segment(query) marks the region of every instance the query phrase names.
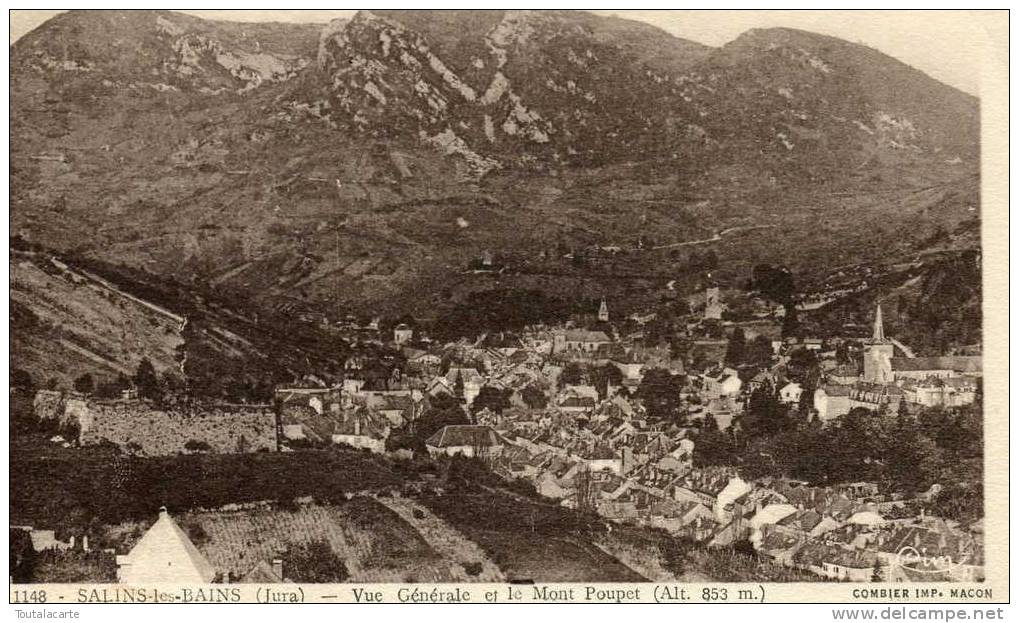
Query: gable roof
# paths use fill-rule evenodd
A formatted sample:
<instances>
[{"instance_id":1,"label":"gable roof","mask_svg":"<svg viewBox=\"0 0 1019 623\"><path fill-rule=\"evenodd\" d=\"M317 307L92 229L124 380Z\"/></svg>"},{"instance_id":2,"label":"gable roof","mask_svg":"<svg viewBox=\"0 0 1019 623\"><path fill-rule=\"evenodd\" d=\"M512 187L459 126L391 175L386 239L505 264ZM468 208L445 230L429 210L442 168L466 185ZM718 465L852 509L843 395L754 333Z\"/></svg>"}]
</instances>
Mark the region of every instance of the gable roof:
<instances>
[{"instance_id":1,"label":"gable roof","mask_svg":"<svg viewBox=\"0 0 1019 623\"><path fill-rule=\"evenodd\" d=\"M574 342L599 342L606 343L611 342L609 338L603 331L590 331L582 329L572 329L565 332L565 337L567 341Z\"/></svg>"},{"instance_id":2,"label":"gable roof","mask_svg":"<svg viewBox=\"0 0 1019 623\"><path fill-rule=\"evenodd\" d=\"M167 552L171 552L175 549L183 550L191 567L190 571L196 574L207 583L212 581L216 574L212 566L163 507L157 520L135 545L127 556L128 560L133 564L137 562L145 565L146 559L162 560L166 558Z\"/></svg>"},{"instance_id":3,"label":"gable roof","mask_svg":"<svg viewBox=\"0 0 1019 623\"><path fill-rule=\"evenodd\" d=\"M477 447L493 447L503 445L504 441L491 427L482 425L447 425L435 433L425 441L426 445L437 448L442 448L466 446Z\"/></svg>"},{"instance_id":4,"label":"gable roof","mask_svg":"<svg viewBox=\"0 0 1019 623\"><path fill-rule=\"evenodd\" d=\"M823 386L818 389L828 396L835 396L848 397L851 390L850 386L842 385L836 385L832 384Z\"/></svg>"},{"instance_id":5,"label":"gable roof","mask_svg":"<svg viewBox=\"0 0 1019 623\"><path fill-rule=\"evenodd\" d=\"M893 357L890 360L893 370L906 371L949 370L960 372L977 373L982 372L982 356L942 356L940 357L919 357L915 358Z\"/></svg>"},{"instance_id":6,"label":"gable roof","mask_svg":"<svg viewBox=\"0 0 1019 623\"><path fill-rule=\"evenodd\" d=\"M262 560L251 569L241 580L242 583L280 583L284 581L284 578L280 576L268 561Z\"/></svg>"},{"instance_id":7,"label":"gable roof","mask_svg":"<svg viewBox=\"0 0 1019 623\"><path fill-rule=\"evenodd\" d=\"M475 368L457 367L451 367L446 374L445 379L449 385L454 387L458 374L464 383L482 384L484 380L481 374Z\"/></svg>"}]
</instances>

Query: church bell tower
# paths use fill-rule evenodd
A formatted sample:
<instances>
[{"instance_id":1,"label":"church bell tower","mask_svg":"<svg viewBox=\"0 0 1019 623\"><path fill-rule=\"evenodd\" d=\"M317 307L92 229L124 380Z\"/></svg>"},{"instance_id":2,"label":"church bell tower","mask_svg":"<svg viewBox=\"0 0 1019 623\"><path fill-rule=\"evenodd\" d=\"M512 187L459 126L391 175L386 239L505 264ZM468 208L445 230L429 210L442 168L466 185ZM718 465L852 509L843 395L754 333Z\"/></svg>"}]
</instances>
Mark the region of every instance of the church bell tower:
<instances>
[{"instance_id":1,"label":"church bell tower","mask_svg":"<svg viewBox=\"0 0 1019 623\"><path fill-rule=\"evenodd\" d=\"M888 384L894 381L890 360L894 355L894 345L885 337L883 323L882 310L880 304L878 304L875 315L872 338L866 344L864 350L864 367L863 380L872 383Z\"/></svg>"}]
</instances>

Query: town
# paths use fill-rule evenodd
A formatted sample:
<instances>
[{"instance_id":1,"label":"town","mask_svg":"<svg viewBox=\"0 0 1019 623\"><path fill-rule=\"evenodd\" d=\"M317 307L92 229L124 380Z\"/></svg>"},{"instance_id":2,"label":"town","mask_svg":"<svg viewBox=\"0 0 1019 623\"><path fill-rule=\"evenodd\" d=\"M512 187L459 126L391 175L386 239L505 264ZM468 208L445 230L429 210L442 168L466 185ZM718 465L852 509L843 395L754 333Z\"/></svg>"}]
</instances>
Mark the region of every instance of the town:
<instances>
[{"instance_id":1,"label":"town","mask_svg":"<svg viewBox=\"0 0 1019 623\"><path fill-rule=\"evenodd\" d=\"M200 454L294 453L306 448L346 447L399 461L426 459L437 464L466 459L510 483L523 483L543 499L581 516L596 516L613 524L651 528L707 548L738 548L771 565L834 581L983 580L982 507L959 493L960 483L942 482L939 465L980 449L981 361L979 354L920 357L886 331L881 304L875 305L869 337L790 336L787 308L744 294L739 304L755 308L753 317L733 321L727 306L738 296L711 283L681 301L683 313L663 318L655 309L617 319L607 301L560 324L532 324L517 330L479 331L476 339L433 340L410 319L382 329L378 318L363 325L351 317L330 326L353 346L340 383L312 376L274 389L273 403L214 404L175 398L149 374L139 375L117 396L99 396L91 378L71 390L38 389L33 398L36 419L54 424L50 442L65 447L109 446L124 454L149 457ZM221 576L165 509L130 552L117 552L117 579L124 583L171 581L209 582ZM74 538L61 542L47 526L11 526L30 536L35 550L75 548ZM242 581L281 581L288 576L278 559L261 560ZM663 326L680 340L647 339Z\"/></svg>"}]
</instances>

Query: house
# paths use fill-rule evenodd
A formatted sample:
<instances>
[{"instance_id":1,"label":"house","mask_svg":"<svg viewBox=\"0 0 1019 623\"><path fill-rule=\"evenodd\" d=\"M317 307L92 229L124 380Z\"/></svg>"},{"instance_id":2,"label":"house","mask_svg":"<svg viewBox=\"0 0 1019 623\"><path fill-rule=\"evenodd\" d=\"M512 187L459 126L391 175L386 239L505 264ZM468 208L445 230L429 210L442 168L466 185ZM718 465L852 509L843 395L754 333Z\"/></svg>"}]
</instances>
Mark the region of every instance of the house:
<instances>
[{"instance_id":1,"label":"house","mask_svg":"<svg viewBox=\"0 0 1019 623\"><path fill-rule=\"evenodd\" d=\"M795 566L808 570L827 578L835 580L857 582L868 582L874 580L874 574L877 563L877 556L875 552L867 550L859 550L812 541L807 543L793 555L793 562Z\"/></svg>"},{"instance_id":2,"label":"house","mask_svg":"<svg viewBox=\"0 0 1019 623\"><path fill-rule=\"evenodd\" d=\"M778 528L806 538L813 538L839 528L839 522L829 516L824 515L813 509L800 509L775 523Z\"/></svg>"},{"instance_id":3,"label":"house","mask_svg":"<svg viewBox=\"0 0 1019 623\"><path fill-rule=\"evenodd\" d=\"M488 426L476 425L447 425L428 438L425 443L429 454L434 457L459 455L467 457L492 458L498 457L506 446L506 442L495 430Z\"/></svg>"},{"instance_id":4,"label":"house","mask_svg":"<svg viewBox=\"0 0 1019 623\"><path fill-rule=\"evenodd\" d=\"M258 563L246 574L241 578L240 583L247 584L266 584L281 583L285 582L283 571L283 563L282 559L276 558L271 561L263 560Z\"/></svg>"},{"instance_id":5,"label":"house","mask_svg":"<svg viewBox=\"0 0 1019 623\"><path fill-rule=\"evenodd\" d=\"M48 550L57 550L62 551L74 548L75 542L74 536L70 537L69 541L59 541L56 537L56 530L36 529L30 526L15 526L11 525L12 530L18 529L23 531L28 534L33 550L37 552ZM87 535L83 539L83 548L88 552Z\"/></svg>"},{"instance_id":6,"label":"house","mask_svg":"<svg viewBox=\"0 0 1019 623\"><path fill-rule=\"evenodd\" d=\"M485 379L475 368L459 367L450 367L445 377L446 384L451 390L455 391L459 382L462 383L464 401L467 405L471 405L485 383Z\"/></svg>"},{"instance_id":7,"label":"house","mask_svg":"<svg viewBox=\"0 0 1019 623\"><path fill-rule=\"evenodd\" d=\"M756 550L776 563L785 566L793 566L793 557L803 542L799 537L774 528L774 524L764 524L761 533L754 545Z\"/></svg>"},{"instance_id":8,"label":"house","mask_svg":"<svg viewBox=\"0 0 1019 623\"><path fill-rule=\"evenodd\" d=\"M746 382L750 392L755 391L767 385L774 386L776 383L776 378L775 373L770 370L765 369L758 372Z\"/></svg>"},{"instance_id":9,"label":"house","mask_svg":"<svg viewBox=\"0 0 1019 623\"><path fill-rule=\"evenodd\" d=\"M543 471L535 480L535 488L538 493L544 497L555 499L561 499L565 498L572 493L572 489L563 485L552 471Z\"/></svg>"},{"instance_id":10,"label":"house","mask_svg":"<svg viewBox=\"0 0 1019 623\"><path fill-rule=\"evenodd\" d=\"M400 323L394 329L394 343L398 345L406 343L411 341L413 337L413 329L406 324Z\"/></svg>"},{"instance_id":11,"label":"house","mask_svg":"<svg viewBox=\"0 0 1019 623\"><path fill-rule=\"evenodd\" d=\"M960 376L956 377L929 377L921 381L908 380L901 385L906 400L911 403L932 407L939 406L952 407L972 404L976 401L977 387L977 379L969 376Z\"/></svg>"},{"instance_id":12,"label":"house","mask_svg":"<svg viewBox=\"0 0 1019 623\"><path fill-rule=\"evenodd\" d=\"M951 378L962 375L977 376L982 375L982 356L943 356L941 357L918 357L914 358L900 357L892 357L890 361L891 373L896 381L907 379L924 380L930 378Z\"/></svg>"},{"instance_id":13,"label":"house","mask_svg":"<svg viewBox=\"0 0 1019 623\"><path fill-rule=\"evenodd\" d=\"M576 415L589 413L595 408L598 398L597 390L592 386L583 385L566 385L557 400L556 407L562 412Z\"/></svg>"},{"instance_id":14,"label":"house","mask_svg":"<svg viewBox=\"0 0 1019 623\"><path fill-rule=\"evenodd\" d=\"M623 473L623 458L609 447L602 445L597 445L585 449L577 455L583 465L591 472L610 472L614 474L619 475Z\"/></svg>"},{"instance_id":15,"label":"house","mask_svg":"<svg viewBox=\"0 0 1019 623\"><path fill-rule=\"evenodd\" d=\"M878 410L884 407L891 411L895 411L904 396L903 390L899 386L860 382L850 387L849 396L849 409L860 407L874 410Z\"/></svg>"},{"instance_id":16,"label":"house","mask_svg":"<svg viewBox=\"0 0 1019 623\"><path fill-rule=\"evenodd\" d=\"M891 581L943 581L951 579L958 581L978 581L983 578L983 548L979 539L974 539L972 535L954 532L940 521L928 526L908 525L888 533L880 533L877 542L877 554L886 573L885 579Z\"/></svg>"},{"instance_id":17,"label":"house","mask_svg":"<svg viewBox=\"0 0 1019 623\"><path fill-rule=\"evenodd\" d=\"M785 503L774 503L763 507L756 512L750 520L749 525L751 532L751 541L757 546L761 543L764 537L764 532L765 526L770 526L776 524L787 517L795 514L797 510L796 507Z\"/></svg>"},{"instance_id":18,"label":"house","mask_svg":"<svg viewBox=\"0 0 1019 623\"><path fill-rule=\"evenodd\" d=\"M629 381L639 382L643 375L644 363L627 353L622 356L615 356L610 359L610 363L620 371L624 385Z\"/></svg>"},{"instance_id":19,"label":"house","mask_svg":"<svg viewBox=\"0 0 1019 623\"><path fill-rule=\"evenodd\" d=\"M359 449L367 449L373 453L380 454L385 452L385 443L390 431L389 423L384 416L364 406L358 406L344 411L341 420L335 423L331 438L333 443L348 446Z\"/></svg>"},{"instance_id":20,"label":"house","mask_svg":"<svg viewBox=\"0 0 1019 623\"><path fill-rule=\"evenodd\" d=\"M851 385L860 380L860 376L858 368L854 365L848 364L844 364L836 367L827 374L827 379L830 383L842 385Z\"/></svg>"},{"instance_id":21,"label":"house","mask_svg":"<svg viewBox=\"0 0 1019 623\"><path fill-rule=\"evenodd\" d=\"M418 372L422 372L437 369L441 363L441 359L439 356L424 350L417 349L409 347L402 347L401 354L406 358L408 370Z\"/></svg>"},{"instance_id":22,"label":"house","mask_svg":"<svg viewBox=\"0 0 1019 623\"><path fill-rule=\"evenodd\" d=\"M704 318L717 320L721 319L726 306L721 302L720 287L708 287L705 291L704 295L705 301Z\"/></svg>"},{"instance_id":23,"label":"house","mask_svg":"<svg viewBox=\"0 0 1019 623\"><path fill-rule=\"evenodd\" d=\"M799 383L791 382L779 389L780 401L785 404L795 404L799 402L803 391L802 387Z\"/></svg>"},{"instance_id":24,"label":"house","mask_svg":"<svg viewBox=\"0 0 1019 623\"><path fill-rule=\"evenodd\" d=\"M364 404L388 420L391 427L402 427L406 422L415 420L420 407L415 400L411 391L404 390L381 392L368 392L363 395Z\"/></svg>"},{"instance_id":25,"label":"house","mask_svg":"<svg viewBox=\"0 0 1019 623\"><path fill-rule=\"evenodd\" d=\"M211 565L163 507L157 520L135 545L127 555L116 556L118 583L130 585L169 584L208 584L214 580L216 573Z\"/></svg>"},{"instance_id":26,"label":"house","mask_svg":"<svg viewBox=\"0 0 1019 623\"><path fill-rule=\"evenodd\" d=\"M586 414L590 412L594 409L596 404L594 400L588 397L570 394L567 394L560 399L556 406L561 412L576 415Z\"/></svg>"},{"instance_id":27,"label":"house","mask_svg":"<svg viewBox=\"0 0 1019 623\"><path fill-rule=\"evenodd\" d=\"M850 409L850 387L842 385L829 385L818 387L814 394L813 406L822 422L827 422L848 413Z\"/></svg>"},{"instance_id":28,"label":"house","mask_svg":"<svg viewBox=\"0 0 1019 623\"><path fill-rule=\"evenodd\" d=\"M553 336L553 354L572 354L589 355L595 353L601 348L611 343L609 338L603 331L591 331L580 329L571 329L569 330L555 332Z\"/></svg>"},{"instance_id":29,"label":"house","mask_svg":"<svg viewBox=\"0 0 1019 623\"><path fill-rule=\"evenodd\" d=\"M717 366L706 371L701 377L703 386L704 398L711 399L734 397L739 395L743 383L736 370L732 368Z\"/></svg>"}]
</instances>

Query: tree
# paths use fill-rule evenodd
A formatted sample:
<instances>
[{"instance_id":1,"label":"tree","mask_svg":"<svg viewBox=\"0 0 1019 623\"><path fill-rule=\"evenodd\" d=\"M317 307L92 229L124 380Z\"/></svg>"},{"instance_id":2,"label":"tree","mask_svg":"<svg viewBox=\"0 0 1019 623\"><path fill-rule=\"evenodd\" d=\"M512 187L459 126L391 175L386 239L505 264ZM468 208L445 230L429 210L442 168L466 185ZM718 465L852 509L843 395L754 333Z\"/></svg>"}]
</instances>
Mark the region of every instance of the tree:
<instances>
[{"instance_id":1,"label":"tree","mask_svg":"<svg viewBox=\"0 0 1019 623\"><path fill-rule=\"evenodd\" d=\"M790 353L787 368L788 377L804 385L809 382L811 378L819 378L820 374L820 365L816 354L812 350L805 348L797 348Z\"/></svg>"},{"instance_id":2,"label":"tree","mask_svg":"<svg viewBox=\"0 0 1019 623\"><path fill-rule=\"evenodd\" d=\"M344 562L335 552L329 542L323 539L319 539L305 543L294 543L290 545L287 557L286 579L304 583L337 583L346 581L349 574Z\"/></svg>"},{"instance_id":3,"label":"tree","mask_svg":"<svg viewBox=\"0 0 1019 623\"><path fill-rule=\"evenodd\" d=\"M597 498L598 490L591 477L589 469L585 467L578 472L574 479L574 484L576 492L576 511L580 514L594 513L597 509Z\"/></svg>"},{"instance_id":4,"label":"tree","mask_svg":"<svg viewBox=\"0 0 1019 623\"><path fill-rule=\"evenodd\" d=\"M798 407L799 413L806 418L814 409L814 395L817 388L817 383L815 382L809 383L801 384L802 391L800 397Z\"/></svg>"},{"instance_id":5,"label":"tree","mask_svg":"<svg viewBox=\"0 0 1019 623\"><path fill-rule=\"evenodd\" d=\"M25 370L18 368L12 368L10 372L10 381L11 387L13 387L29 391L34 390L34 383L30 374Z\"/></svg>"},{"instance_id":6,"label":"tree","mask_svg":"<svg viewBox=\"0 0 1019 623\"><path fill-rule=\"evenodd\" d=\"M730 334L725 355L725 362L730 365L737 366L743 363L746 357L747 347L745 335L742 328L736 327Z\"/></svg>"},{"instance_id":7,"label":"tree","mask_svg":"<svg viewBox=\"0 0 1019 623\"><path fill-rule=\"evenodd\" d=\"M760 366L768 365L773 357L773 350L770 339L767 336L759 335L747 344L744 362L751 365Z\"/></svg>"},{"instance_id":8,"label":"tree","mask_svg":"<svg viewBox=\"0 0 1019 623\"><path fill-rule=\"evenodd\" d=\"M90 373L85 373L76 378L74 382L74 387L75 391L85 394L91 394L94 389L94 380Z\"/></svg>"},{"instance_id":9,"label":"tree","mask_svg":"<svg viewBox=\"0 0 1019 623\"><path fill-rule=\"evenodd\" d=\"M33 579L37 555L28 532L19 528L12 528L9 532L9 572L14 583L31 583Z\"/></svg>"},{"instance_id":10,"label":"tree","mask_svg":"<svg viewBox=\"0 0 1019 623\"><path fill-rule=\"evenodd\" d=\"M458 425L470 423L464 409L456 398L444 395L440 395L430 399L430 405L419 418L392 432L386 442L387 449L407 448L419 452L426 452L425 441L435 433L448 425Z\"/></svg>"},{"instance_id":11,"label":"tree","mask_svg":"<svg viewBox=\"0 0 1019 623\"><path fill-rule=\"evenodd\" d=\"M560 388L566 385L581 385L584 381L584 370L582 366L576 362L568 362L559 375L558 382Z\"/></svg>"},{"instance_id":12,"label":"tree","mask_svg":"<svg viewBox=\"0 0 1019 623\"><path fill-rule=\"evenodd\" d=\"M750 437L769 436L780 432L788 427L789 421L786 408L781 402L777 392L770 382L765 381L762 385L751 393L745 413L741 418L742 429Z\"/></svg>"},{"instance_id":13,"label":"tree","mask_svg":"<svg viewBox=\"0 0 1019 623\"><path fill-rule=\"evenodd\" d=\"M836 361L841 365L848 365L852 363L852 358L850 354L848 342L842 340L836 346L835 353Z\"/></svg>"},{"instance_id":14,"label":"tree","mask_svg":"<svg viewBox=\"0 0 1019 623\"><path fill-rule=\"evenodd\" d=\"M622 382L622 374L616 366L611 364L594 367L591 371L592 383L598 393L599 397L603 399L607 397L608 389L610 385L614 386L618 388Z\"/></svg>"},{"instance_id":15,"label":"tree","mask_svg":"<svg viewBox=\"0 0 1019 623\"><path fill-rule=\"evenodd\" d=\"M94 395L98 398L105 399L109 399L118 398L122 391L130 387L130 382L124 374L119 374L117 378L111 381L98 383L94 391Z\"/></svg>"},{"instance_id":16,"label":"tree","mask_svg":"<svg viewBox=\"0 0 1019 623\"><path fill-rule=\"evenodd\" d=\"M511 406L509 399L511 392L486 385L482 387L471 406L471 410L476 413L486 408L495 413L500 414Z\"/></svg>"},{"instance_id":17,"label":"tree","mask_svg":"<svg viewBox=\"0 0 1019 623\"><path fill-rule=\"evenodd\" d=\"M528 407L532 409L543 409L547 404L547 397L543 391L538 387L534 385L527 385L521 392L521 398Z\"/></svg>"},{"instance_id":18,"label":"tree","mask_svg":"<svg viewBox=\"0 0 1019 623\"><path fill-rule=\"evenodd\" d=\"M713 414L707 413L701 423L700 430L694 440L694 450L693 454L694 464L698 467L717 465L731 465L736 454L736 449L732 437L728 433L720 431L716 420Z\"/></svg>"},{"instance_id":19,"label":"tree","mask_svg":"<svg viewBox=\"0 0 1019 623\"><path fill-rule=\"evenodd\" d=\"M752 271L753 287L771 300L784 305L789 306L795 292L794 278L791 272L785 267L774 267L767 264L755 265Z\"/></svg>"},{"instance_id":20,"label":"tree","mask_svg":"<svg viewBox=\"0 0 1019 623\"><path fill-rule=\"evenodd\" d=\"M656 420L665 420L680 423L683 418L681 392L683 388L683 378L678 375L673 375L667 370L660 368L653 368L645 373L637 392L637 396L641 399L649 417Z\"/></svg>"},{"instance_id":21,"label":"tree","mask_svg":"<svg viewBox=\"0 0 1019 623\"><path fill-rule=\"evenodd\" d=\"M162 390L152 363L146 358L142 358L138 365L133 380L139 396L145 398L156 400L162 398Z\"/></svg>"},{"instance_id":22,"label":"tree","mask_svg":"<svg viewBox=\"0 0 1019 623\"><path fill-rule=\"evenodd\" d=\"M795 305L789 303L784 306L785 310L782 327L782 337L784 338L797 336L800 326Z\"/></svg>"},{"instance_id":23,"label":"tree","mask_svg":"<svg viewBox=\"0 0 1019 623\"><path fill-rule=\"evenodd\" d=\"M464 387L464 383L461 372L458 368L454 383L453 391L455 396L459 401L463 401L465 396Z\"/></svg>"}]
</instances>

